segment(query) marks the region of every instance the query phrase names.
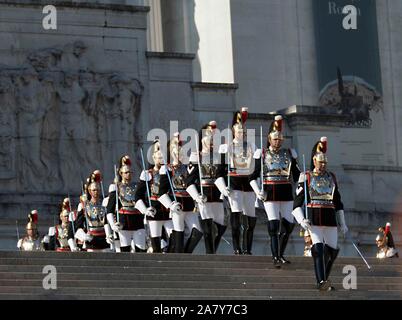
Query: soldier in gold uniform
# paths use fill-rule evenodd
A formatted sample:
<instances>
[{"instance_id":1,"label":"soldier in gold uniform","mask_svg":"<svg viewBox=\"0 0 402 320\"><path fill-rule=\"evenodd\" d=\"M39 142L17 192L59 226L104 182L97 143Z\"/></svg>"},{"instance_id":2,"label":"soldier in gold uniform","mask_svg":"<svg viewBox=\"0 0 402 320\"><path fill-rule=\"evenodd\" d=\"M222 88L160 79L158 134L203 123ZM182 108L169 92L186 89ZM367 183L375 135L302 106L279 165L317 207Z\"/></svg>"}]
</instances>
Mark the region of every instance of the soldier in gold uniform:
<instances>
[{"instance_id":1,"label":"soldier in gold uniform","mask_svg":"<svg viewBox=\"0 0 402 320\"><path fill-rule=\"evenodd\" d=\"M59 222L56 226L49 228L49 234L48 232L49 240L49 250L54 250L60 252L71 251L69 240L69 229L72 228L72 222L70 222L70 217L75 214L71 210L70 202L69 198L65 198L62 203L60 207ZM75 248L75 244L71 244L72 247Z\"/></svg>"},{"instance_id":2,"label":"soldier in gold uniform","mask_svg":"<svg viewBox=\"0 0 402 320\"><path fill-rule=\"evenodd\" d=\"M255 206L256 197L250 184L250 182L256 174L258 175L254 157L255 150L255 144L248 140L245 124L248 116L248 107L242 107L241 111L236 112L233 119L232 132L233 141L221 146L220 152L228 153L229 168L227 182L220 180L217 185L222 194L228 198L231 210L230 218L232 231L232 242L234 254L252 254L252 247L254 230L256 225ZM243 250L241 247L241 230L243 230Z\"/></svg>"},{"instance_id":3,"label":"soldier in gold uniform","mask_svg":"<svg viewBox=\"0 0 402 320\"><path fill-rule=\"evenodd\" d=\"M112 240L110 237L110 232L106 232L107 225L106 216L107 210L102 204L100 183L102 178L100 170L95 170L89 177L85 186L85 193L81 199L81 209L78 213L77 218L74 223L75 233L73 237L73 230L69 231L69 239L75 238L83 242L83 249L89 252L96 251L109 251L109 244ZM77 251L74 247L73 251Z\"/></svg>"},{"instance_id":4,"label":"soldier in gold uniform","mask_svg":"<svg viewBox=\"0 0 402 320\"><path fill-rule=\"evenodd\" d=\"M44 246L39 234L37 224L38 218L38 214L37 210L32 210L28 217L28 222L26 226L26 235L17 242L17 248L22 251L44 251Z\"/></svg>"},{"instance_id":5,"label":"soldier in gold uniform","mask_svg":"<svg viewBox=\"0 0 402 320\"><path fill-rule=\"evenodd\" d=\"M112 230L118 234L120 241L120 248L121 252L131 252L131 242L134 241L135 252L146 252L146 234L144 224L144 215L139 210L135 208L135 185L132 181L132 169L130 157L126 155L120 158L120 164L118 170L118 175L117 192L115 191L110 193L107 208L108 213L107 218ZM118 206L116 206L116 192L118 199ZM118 208L118 215L116 209Z\"/></svg>"},{"instance_id":6,"label":"soldier in gold uniform","mask_svg":"<svg viewBox=\"0 0 402 320\"><path fill-rule=\"evenodd\" d=\"M171 211L179 211L180 205L176 202L171 204L169 209L162 205L159 198L168 192L169 188L168 184L163 182L162 176L167 174L167 170L159 141L155 139L153 146L153 152L152 157L154 164L151 168L147 169L146 168L141 172L140 177L135 190L135 208L145 215L149 226L151 242L153 253L161 253L162 251L161 245L162 229L164 227L169 238L173 229L173 225L171 217Z\"/></svg>"},{"instance_id":7,"label":"soldier in gold uniform","mask_svg":"<svg viewBox=\"0 0 402 320\"><path fill-rule=\"evenodd\" d=\"M257 174L252 177L250 184L257 196L263 203L268 219L268 232L270 237L271 249L274 265L279 268L281 264L291 263L283 257L290 236L294 228L294 218L292 214L293 204L293 193L292 180L297 183L300 173L297 162L297 154L295 150L282 147L283 137L282 128L283 119L279 114L272 123L270 127L267 142L267 147L262 150L258 149L254 155L256 160ZM261 178L262 172L263 189L257 184L257 178Z\"/></svg>"},{"instance_id":8,"label":"soldier in gold uniform","mask_svg":"<svg viewBox=\"0 0 402 320\"><path fill-rule=\"evenodd\" d=\"M186 190L192 173L195 168L192 164L184 164L184 156L182 152L180 137L177 131L169 143L168 164L166 174L161 175L161 184L169 185L168 192L158 198L165 208L171 209L174 203L172 200L173 193L176 202L180 204L182 211L171 210L172 220L174 228L172 232L170 251L177 253L192 253L195 248L202 237L201 228L198 217L199 213L190 194ZM190 237L184 245L184 233L186 225L191 232ZM174 190L170 186L168 174L171 176L170 181Z\"/></svg>"},{"instance_id":9,"label":"soldier in gold uniform","mask_svg":"<svg viewBox=\"0 0 402 320\"><path fill-rule=\"evenodd\" d=\"M327 170L328 159L326 154L327 148L327 138L323 137L315 144L312 151L311 170L300 174L298 186L295 197L293 214L302 227L309 230L313 244L311 248L311 253L314 260L314 266L318 289L324 291L335 290L328 279L334 262L339 252L337 245L338 235L337 225L339 225L341 232L345 234L348 230L345 221L343 206L340 195L336 178L334 174ZM307 206L307 218L305 215L302 208L303 204Z\"/></svg>"}]
</instances>

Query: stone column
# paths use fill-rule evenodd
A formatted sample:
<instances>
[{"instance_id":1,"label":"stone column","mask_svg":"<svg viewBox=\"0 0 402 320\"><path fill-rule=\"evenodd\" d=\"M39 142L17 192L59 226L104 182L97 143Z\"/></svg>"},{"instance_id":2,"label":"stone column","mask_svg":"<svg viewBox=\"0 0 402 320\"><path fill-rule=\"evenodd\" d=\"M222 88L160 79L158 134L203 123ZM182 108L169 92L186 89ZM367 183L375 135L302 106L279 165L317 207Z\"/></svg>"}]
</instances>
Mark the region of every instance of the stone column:
<instances>
[{"instance_id":1,"label":"stone column","mask_svg":"<svg viewBox=\"0 0 402 320\"><path fill-rule=\"evenodd\" d=\"M161 4L161 0L143 0L143 5L150 7L150 12L148 13L147 24L147 51L162 52L164 51L163 41L162 20Z\"/></svg>"}]
</instances>

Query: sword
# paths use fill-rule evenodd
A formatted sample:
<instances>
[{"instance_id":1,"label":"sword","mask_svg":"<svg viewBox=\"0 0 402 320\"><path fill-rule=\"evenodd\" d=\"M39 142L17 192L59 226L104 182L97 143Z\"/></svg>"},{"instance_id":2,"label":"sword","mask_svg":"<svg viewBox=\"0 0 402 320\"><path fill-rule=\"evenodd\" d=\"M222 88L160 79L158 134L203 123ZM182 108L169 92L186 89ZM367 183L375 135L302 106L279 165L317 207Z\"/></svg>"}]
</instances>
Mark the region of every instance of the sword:
<instances>
[{"instance_id":1,"label":"sword","mask_svg":"<svg viewBox=\"0 0 402 320\"><path fill-rule=\"evenodd\" d=\"M148 182L148 173L145 168L145 164L143 152L142 148L140 148L142 163L143 168L145 175L146 188L147 192L149 205L150 207L152 206L151 202L151 198L150 193Z\"/></svg>"},{"instance_id":2,"label":"sword","mask_svg":"<svg viewBox=\"0 0 402 320\"><path fill-rule=\"evenodd\" d=\"M305 157L303 153L303 171L305 176L304 179L304 192L305 198L304 196L305 213L305 218L308 219L307 201L307 182L306 184L307 175L305 165Z\"/></svg>"},{"instance_id":3,"label":"sword","mask_svg":"<svg viewBox=\"0 0 402 320\"><path fill-rule=\"evenodd\" d=\"M20 237L19 236L18 221L17 219L16 221L16 225L17 239L17 243L19 241Z\"/></svg>"},{"instance_id":4,"label":"sword","mask_svg":"<svg viewBox=\"0 0 402 320\"><path fill-rule=\"evenodd\" d=\"M117 168L115 164L114 167L115 180L116 188L115 186L116 200L116 207L115 205L116 210L117 222L118 224L120 222L119 218L119 214L118 197L118 185ZM115 242L117 239L117 235L115 231L113 231L113 243L111 249L115 251L116 251L116 247ZM103 192L103 185L101 185L102 187L102 194ZM120 239L119 240L120 242Z\"/></svg>"},{"instance_id":5,"label":"sword","mask_svg":"<svg viewBox=\"0 0 402 320\"><path fill-rule=\"evenodd\" d=\"M356 250L359 255L362 259L370 271L371 271L371 267L368 263L366 259L365 259L363 255L358 248L354 242L351 238L350 234L349 236L349 240L352 244ZM348 238L347 236L346 239Z\"/></svg>"},{"instance_id":6,"label":"sword","mask_svg":"<svg viewBox=\"0 0 402 320\"><path fill-rule=\"evenodd\" d=\"M68 192L69 207L70 210L69 215L72 211L73 213L74 216L74 213L72 209L73 208L69 193ZM73 222L73 220L71 221L73 232L74 235L75 233L74 220Z\"/></svg>"},{"instance_id":7,"label":"sword","mask_svg":"<svg viewBox=\"0 0 402 320\"><path fill-rule=\"evenodd\" d=\"M105 196L104 191L103 181L100 182L101 186L102 197L104 200Z\"/></svg>"},{"instance_id":8,"label":"sword","mask_svg":"<svg viewBox=\"0 0 402 320\"><path fill-rule=\"evenodd\" d=\"M86 209L86 196L87 196L84 189L84 185L82 181L81 180L82 190L82 196L84 197L83 204L83 208L82 208L86 223L87 232L89 232L90 225L89 223L87 214ZM83 249L86 249L86 241L83 241Z\"/></svg>"},{"instance_id":9,"label":"sword","mask_svg":"<svg viewBox=\"0 0 402 320\"><path fill-rule=\"evenodd\" d=\"M230 127L228 124L228 143L227 141L228 149L228 189L230 189Z\"/></svg>"},{"instance_id":10,"label":"sword","mask_svg":"<svg viewBox=\"0 0 402 320\"><path fill-rule=\"evenodd\" d=\"M260 139L261 155L261 178L260 176L261 180L261 192L265 191L264 190L263 181L263 143L262 138L263 140L262 131L262 126L260 126Z\"/></svg>"},{"instance_id":11,"label":"sword","mask_svg":"<svg viewBox=\"0 0 402 320\"><path fill-rule=\"evenodd\" d=\"M116 165L114 165L115 179L116 186L115 190L116 196L116 208L117 222L120 222L119 217L118 199L118 184L117 169ZM102 191L103 193L103 189L102 187Z\"/></svg>"},{"instance_id":12,"label":"sword","mask_svg":"<svg viewBox=\"0 0 402 320\"><path fill-rule=\"evenodd\" d=\"M201 181L202 177L201 162L199 148L197 136L194 137L196 137L195 142L196 140L196 148L198 164L199 176L200 182L200 186L201 194L204 195L203 190L202 182Z\"/></svg>"},{"instance_id":13,"label":"sword","mask_svg":"<svg viewBox=\"0 0 402 320\"><path fill-rule=\"evenodd\" d=\"M166 173L168 178L169 184L173 194L174 200L175 201L177 202L177 198L176 197L174 187L171 180L168 168L164 158L163 152L161 152L162 158L163 161L166 167L167 172Z\"/></svg>"}]
</instances>

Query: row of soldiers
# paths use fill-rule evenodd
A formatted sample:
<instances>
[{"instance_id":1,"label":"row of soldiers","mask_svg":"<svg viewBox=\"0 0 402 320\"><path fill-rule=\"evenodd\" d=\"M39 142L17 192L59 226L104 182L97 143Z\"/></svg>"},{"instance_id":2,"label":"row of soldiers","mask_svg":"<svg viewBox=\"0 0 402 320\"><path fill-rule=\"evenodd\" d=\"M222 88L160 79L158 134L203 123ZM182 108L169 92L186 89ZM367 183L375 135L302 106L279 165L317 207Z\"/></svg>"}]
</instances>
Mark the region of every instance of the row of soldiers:
<instances>
[{"instance_id":1,"label":"row of soldiers","mask_svg":"<svg viewBox=\"0 0 402 320\"><path fill-rule=\"evenodd\" d=\"M248 110L244 107L234 115L232 126L232 137L222 145L215 140L216 122L211 120L202 129L196 152L192 152L190 158L186 162L179 134L175 134L168 144L167 158L165 159L159 140L153 142L152 165L146 169L144 158L142 162L143 170L138 176L137 183L133 183L133 172L130 157L126 155L120 158L115 181L110 187L107 199L102 199L102 176L99 170L94 171L86 181L78 209L74 211L68 198L63 201L60 215L61 223L49 231L49 243L56 241L57 250L86 251L108 250L145 252L147 248L147 233L149 233L150 246L153 252L162 252L163 233L169 245L168 251L178 253L192 253L203 236L206 254L215 254L226 228L224 200L229 204L232 243L234 254L251 254L256 219L255 200L262 201L268 218L268 231L274 267L291 263L284 256L289 238L295 226L295 219L304 229L309 231L312 240L311 253L313 257L318 290L333 290L328 278L339 251L337 246L338 226L343 233L347 232L342 202L335 175L327 170L327 138L323 137L315 143L312 152L310 170L301 172L295 150L282 147L283 139L283 116L276 116L270 127L265 146L258 148L247 139L245 124L248 116ZM186 227L190 234L185 238ZM296 193L292 184L296 182Z\"/></svg>"}]
</instances>

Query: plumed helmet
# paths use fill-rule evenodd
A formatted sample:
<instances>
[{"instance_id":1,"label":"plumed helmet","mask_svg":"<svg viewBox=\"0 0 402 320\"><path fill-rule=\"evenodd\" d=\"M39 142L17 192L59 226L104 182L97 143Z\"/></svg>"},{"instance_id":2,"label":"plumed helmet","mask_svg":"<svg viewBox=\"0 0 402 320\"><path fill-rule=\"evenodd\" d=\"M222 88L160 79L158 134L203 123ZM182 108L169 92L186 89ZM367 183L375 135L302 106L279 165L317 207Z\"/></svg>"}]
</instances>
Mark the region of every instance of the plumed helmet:
<instances>
[{"instance_id":1,"label":"plumed helmet","mask_svg":"<svg viewBox=\"0 0 402 320\"><path fill-rule=\"evenodd\" d=\"M311 157L311 170L315 169L314 168L314 158L318 161L324 162L328 162L327 155L326 156L328 140L327 137L321 137L319 141L316 142L312 150Z\"/></svg>"}]
</instances>

